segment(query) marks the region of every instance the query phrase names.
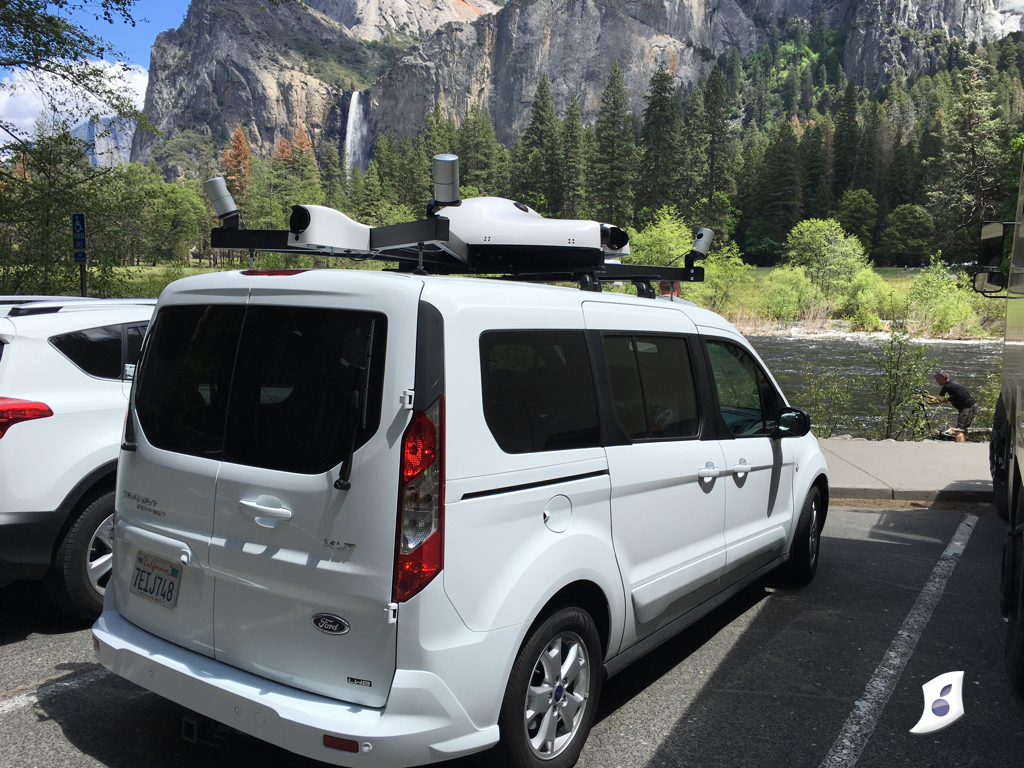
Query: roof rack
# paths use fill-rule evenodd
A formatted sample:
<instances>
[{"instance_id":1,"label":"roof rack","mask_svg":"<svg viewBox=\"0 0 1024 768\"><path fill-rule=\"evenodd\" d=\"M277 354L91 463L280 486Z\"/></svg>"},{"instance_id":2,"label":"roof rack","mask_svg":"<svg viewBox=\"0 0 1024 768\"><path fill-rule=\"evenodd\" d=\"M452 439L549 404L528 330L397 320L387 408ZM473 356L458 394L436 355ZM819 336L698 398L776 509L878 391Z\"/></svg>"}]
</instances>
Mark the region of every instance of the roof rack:
<instances>
[{"instance_id":1,"label":"roof rack","mask_svg":"<svg viewBox=\"0 0 1024 768\"><path fill-rule=\"evenodd\" d=\"M705 270L693 261L706 258L714 233L703 227L681 266L622 265L618 257L629 254L628 234L618 227L593 221L547 219L520 202L493 197L460 200L458 193L458 157L453 155L434 156L434 199L428 204L426 219L380 227L369 227L325 206L293 206L288 230L251 230L238 228L241 218L221 176L203 183L223 226L211 232L211 247L249 251L251 263L256 251L375 259L396 263L396 272L420 274L475 274L528 282L577 282L583 290L600 291L603 283L632 282L640 296L654 298L653 282L703 282Z\"/></svg>"}]
</instances>

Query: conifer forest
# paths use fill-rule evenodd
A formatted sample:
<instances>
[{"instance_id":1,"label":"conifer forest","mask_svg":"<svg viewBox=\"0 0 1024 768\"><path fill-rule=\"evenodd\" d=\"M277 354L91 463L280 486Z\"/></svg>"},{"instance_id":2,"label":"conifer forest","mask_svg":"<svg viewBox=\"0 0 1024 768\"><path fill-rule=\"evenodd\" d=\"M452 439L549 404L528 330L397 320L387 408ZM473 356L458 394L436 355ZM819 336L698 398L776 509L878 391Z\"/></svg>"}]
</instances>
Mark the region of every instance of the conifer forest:
<instances>
[{"instance_id":1,"label":"conifer forest","mask_svg":"<svg viewBox=\"0 0 1024 768\"><path fill-rule=\"evenodd\" d=\"M367 169L350 168L345 145L315 146L300 125L291 140L279 139L270 158L255 155L242 128L235 129L216 163L192 161L181 178L168 179L156 163L93 167L66 123L40 121L30 139L7 144L0 176L0 293L74 293L78 274L71 263L67 210L86 211L90 222L90 292L96 295L151 295L188 268L238 266L232 255L209 250L209 230L218 223L202 193L201 180L223 174L249 228L285 228L292 204L326 204L370 225L420 219L431 194L431 157L444 151L459 154L463 197L494 195L516 199L551 217L592 218L629 228L633 260L666 265L688 250L695 228L707 226L717 232L706 284L687 288L690 299L730 316L777 323L816 317L845 317L857 328L874 331L895 320L935 335L978 335L998 321L967 288L960 266L975 260L981 221L1013 218L1024 145L1024 42L1019 34L983 44L965 44L933 32L926 42L940 67L908 75L895 67L876 90L861 88L841 67L846 30L795 17L770 31L768 42L744 59L737 49L708 62L701 80L687 87L663 66L651 77L642 112L630 112L618 61L608 71L596 122L585 123L575 96L559 114L546 75L536 85L529 127L508 146L498 143L487 105L479 103L460 116L431 111L415 138L377 137ZM913 289L896 290L878 269L914 267Z\"/></svg>"}]
</instances>

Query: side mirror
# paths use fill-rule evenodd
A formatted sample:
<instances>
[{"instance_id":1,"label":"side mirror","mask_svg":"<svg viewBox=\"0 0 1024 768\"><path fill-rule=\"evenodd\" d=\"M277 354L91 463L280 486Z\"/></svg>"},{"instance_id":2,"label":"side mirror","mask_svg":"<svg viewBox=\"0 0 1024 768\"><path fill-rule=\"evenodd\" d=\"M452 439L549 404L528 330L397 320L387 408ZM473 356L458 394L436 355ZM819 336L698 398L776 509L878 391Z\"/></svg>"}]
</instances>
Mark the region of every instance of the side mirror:
<instances>
[{"instance_id":1,"label":"side mirror","mask_svg":"<svg viewBox=\"0 0 1024 768\"><path fill-rule=\"evenodd\" d=\"M983 268L999 268L1002 263L1006 230L1003 222L997 221L983 222L981 230L981 235L978 254L978 265Z\"/></svg>"},{"instance_id":2,"label":"side mirror","mask_svg":"<svg viewBox=\"0 0 1024 768\"><path fill-rule=\"evenodd\" d=\"M974 275L973 287L976 292L984 294L997 293L1005 289L1005 277L1002 272L996 271L981 271Z\"/></svg>"},{"instance_id":3,"label":"side mirror","mask_svg":"<svg viewBox=\"0 0 1024 768\"><path fill-rule=\"evenodd\" d=\"M810 432L811 426L811 419L809 414L801 409L789 407L785 407L780 411L775 437L801 437L806 435Z\"/></svg>"}]
</instances>

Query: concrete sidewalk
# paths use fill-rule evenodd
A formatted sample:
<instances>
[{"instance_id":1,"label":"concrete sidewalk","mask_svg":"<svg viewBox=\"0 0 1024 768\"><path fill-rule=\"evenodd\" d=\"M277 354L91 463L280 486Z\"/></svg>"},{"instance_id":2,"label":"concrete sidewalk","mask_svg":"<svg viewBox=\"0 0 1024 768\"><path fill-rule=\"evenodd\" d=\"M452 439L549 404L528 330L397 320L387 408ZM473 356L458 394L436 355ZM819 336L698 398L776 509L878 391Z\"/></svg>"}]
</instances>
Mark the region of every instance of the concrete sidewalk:
<instances>
[{"instance_id":1,"label":"concrete sidewalk","mask_svg":"<svg viewBox=\"0 0 1024 768\"><path fill-rule=\"evenodd\" d=\"M926 502L992 502L992 486L989 469L988 443L959 443L940 441L911 442L825 439L819 441L828 465L832 498L887 499Z\"/></svg>"}]
</instances>

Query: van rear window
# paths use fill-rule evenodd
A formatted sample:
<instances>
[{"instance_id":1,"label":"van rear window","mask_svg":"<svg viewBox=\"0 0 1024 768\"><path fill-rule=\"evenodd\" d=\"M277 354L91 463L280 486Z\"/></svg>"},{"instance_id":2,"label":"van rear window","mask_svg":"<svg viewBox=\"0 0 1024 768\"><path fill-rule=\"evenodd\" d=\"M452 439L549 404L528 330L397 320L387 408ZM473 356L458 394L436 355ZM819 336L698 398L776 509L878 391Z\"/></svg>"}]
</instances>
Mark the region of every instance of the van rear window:
<instances>
[{"instance_id":1,"label":"van rear window","mask_svg":"<svg viewBox=\"0 0 1024 768\"><path fill-rule=\"evenodd\" d=\"M307 307L195 305L162 308L154 323L137 383L136 412L147 439L157 448L266 469L307 474L324 473L342 462L356 429L356 448L373 436L380 422L387 329L386 318L383 314Z\"/></svg>"},{"instance_id":2,"label":"van rear window","mask_svg":"<svg viewBox=\"0 0 1024 768\"><path fill-rule=\"evenodd\" d=\"M489 331L480 336L483 407L486 422L499 447L507 453L523 453L581 448L599 446L601 442L597 405L591 365L583 332L560 330Z\"/></svg>"},{"instance_id":3,"label":"van rear window","mask_svg":"<svg viewBox=\"0 0 1024 768\"><path fill-rule=\"evenodd\" d=\"M232 463L303 474L316 474L330 470L344 459L355 428L357 449L376 432L380 420L387 328L384 314L332 309L250 305L245 320L230 400L224 460ZM368 382L362 377L369 361ZM366 428L360 427L365 409ZM373 329L372 346L369 350L371 324Z\"/></svg>"},{"instance_id":4,"label":"van rear window","mask_svg":"<svg viewBox=\"0 0 1024 768\"><path fill-rule=\"evenodd\" d=\"M216 459L222 457L224 429L232 373L245 310L245 305L186 305L165 307L159 310L154 321L142 368L136 377L135 411L147 440L157 448L184 454Z\"/></svg>"}]
</instances>

